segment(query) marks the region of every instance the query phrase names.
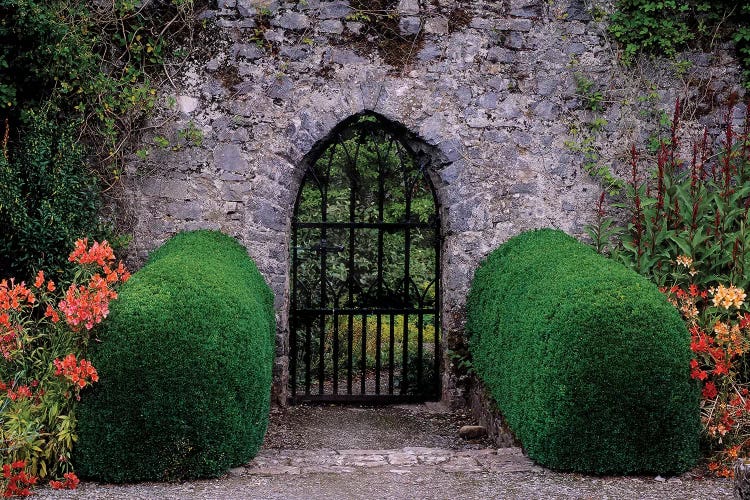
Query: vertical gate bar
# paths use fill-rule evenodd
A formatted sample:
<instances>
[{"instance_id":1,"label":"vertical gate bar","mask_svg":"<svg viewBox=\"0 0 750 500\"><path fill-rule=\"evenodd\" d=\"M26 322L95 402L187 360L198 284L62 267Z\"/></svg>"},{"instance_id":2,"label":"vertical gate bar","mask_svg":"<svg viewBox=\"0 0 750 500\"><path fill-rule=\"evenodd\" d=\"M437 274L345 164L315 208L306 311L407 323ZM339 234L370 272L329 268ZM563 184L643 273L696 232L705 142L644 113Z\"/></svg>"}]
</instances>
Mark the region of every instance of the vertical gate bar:
<instances>
[{"instance_id":1,"label":"vertical gate bar","mask_svg":"<svg viewBox=\"0 0 750 500\"><path fill-rule=\"evenodd\" d=\"M408 343L408 338L409 334L408 330L409 322L409 313L403 313L403 323L402 362L401 385L401 394L406 394L408 384L407 379L409 370L408 367L408 356L409 352Z\"/></svg>"},{"instance_id":2,"label":"vertical gate bar","mask_svg":"<svg viewBox=\"0 0 750 500\"><path fill-rule=\"evenodd\" d=\"M381 152L381 148L377 145L376 150L378 162L378 214L377 265L377 293L378 301L382 300L383 296L383 279L384 251L384 234L382 225L384 221L385 189L385 182L386 168ZM375 374L375 394L380 395L381 360L382 348L381 349L382 336L381 332L382 324L382 316L378 312L376 322L376 351ZM385 153L386 158L393 145L394 140L392 136Z\"/></svg>"},{"instance_id":3,"label":"vertical gate bar","mask_svg":"<svg viewBox=\"0 0 750 500\"><path fill-rule=\"evenodd\" d=\"M290 309L290 338L288 339L290 350L290 366L291 394L292 398L296 397L297 385L297 335L298 337L297 326L298 322L297 317L297 302L298 298L297 287L298 254L297 241L297 227L293 221L292 228L292 301Z\"/></svg>"},{"instance_id":4,"label":"vertical gate bar","mask_svg":"<svg viewBox=\"0 0 750 500\"><path fill-rule=\"evenodd\" d=\"M306 334L305 341L305 349L304 353L305 363L305 394L308 395L310 394L311 382L311 329L309 321L305 325Z\"/></svg>"},{"instance_id":5,"label":"vertical gate bar","mask_svg":"<svg viewBox=\"0 0 750 500\"><path fill-rule=\"evenodd\" d=\"M418 330L417 341L417 373L416 382L418 391L422 391L423 387L423 315L423 309L422 311L423 303L422 297L420 294L418 302L418 306L419 308L417 326Z\"/></svg>"},{"instance_id":6,"label":"vertical gate bar","mask_svg":"<svg viewBox=\"0 0 750 500\"><path fill-rule=\"evenodd\" d=\"M411 307L410 292L410 263L411 241L411 228L407 226L404 232L404 303L407 308ZM408 365L408 327L409 321L408 314L404 314L403 337L403 355L402 378L401 394L406 394L408 383L407 379L409 370ZM411 221L411 198L413 186L410 182L409 175L402 163L404 181L405 207L405 222Z\"/></svg>"},{"instance_id":7,"label":"vertical gate bar","mask_svg":"<svg viewBox=\"0 0 750 500\"><path fill-rule=\"evenodd\" d=\"M349 312L348 317L347 351L347 394L352 395L353 377L353 314Z\"/></svg>"},{"instance_id":8,"label":"vertical gate bar","mask_svg":"<svg viewBox=\"0 0 750 500\"><path fill-rule=\"evenodd\" d=\"M380 386L381 364L381 343L382 337L381 333L382 321L382 315L378 312L376 319L376 351L375 374L375 394L380 395Z\"/></svg>"},{"instance_id":9,"label":"vertical gate bar","mask_svg":"<svg viewBox=\"0 0 750 500\"><path fill-rule=\"evenodd\" d=\"M390 316L389 337L389 377L388 382L389 394L393 396L394 390L394 349L395 339L394 324L395 316L391 312Z\"/></svg>"},{"instance_id":10,"label":"vertical gate bar","mask_svg":"<svg viewBox=\"0 0 750 500\"><path fill-rule=\"evenodd\" d=\"M338 314L334 310L333 317L333 363L333 394L338 394L338 386L339 364L339 343L338 318Z\"/></svg>"},{"instance_id":11,"label":"vertical gate bar","mask_svg":"<svg viewBox=\"0 0 750 500\"><path fill-rule=\"evenodd\" d=\"M321 263L320 274L320 308L325 310L328 306L327 289L327 253L328 249L327 236L327 226L328 190L331 177L331 169L335 151L335 146L331 151L326 169L325 180L325 185L322 190L321 205L321 220L322 224L321 231L320 256ZM319 355L318 378L319 394L323 394L324 390L324 382L325 374L324 357L326 322L326 314L322 313L320 317Z\"/></svg>"},{"instance_id":12,"label":"vertical gate bar","mask_svg":"<svg viewBox=\"0 0 750 500\"><path fill-rule=\"evenodd\" d=\"M366 379L367 357L367 317L365 313L362 316L361 341L362 339L361 358L361 394L366 394Z\"/></svg>"},{"instance_id":13,"label":"vertical gate bar","mask_svg":"<svg viewBox=\"0 0 750 500\"><path fill-rule=\"evenodd\" d=\"M342 148L347 158L349 170L347 177L348 177L350 193L349 200L349 221L351 224L349 231L349 251L347 283L348 289L348 308L354 308L354 275L355 253L354 240L355 242L355 231L354 226L355 218L356 196L356 188L355 175L359 150L359 142L354 153L354 159L350 154L345 144L342 141ZM348 320L347 352L348 356L347 375L347 394L351 395L353 386L353 326L354 320L353 313L349 313Z\"/></svg>"},{"instance_id":14,"label":"vertical gate bar","mask_svg":"<svg viewBox=\"0 0 750 500\"><path fill-rule=\"evenodd\" d=\"M324 392L325 366L324 359L324 355L326 332L326 315L322 314L320 319L321 323L320 330L319 353L318 380L319 389L318 391L321 396Z\"/></svg>"}]
</instances>

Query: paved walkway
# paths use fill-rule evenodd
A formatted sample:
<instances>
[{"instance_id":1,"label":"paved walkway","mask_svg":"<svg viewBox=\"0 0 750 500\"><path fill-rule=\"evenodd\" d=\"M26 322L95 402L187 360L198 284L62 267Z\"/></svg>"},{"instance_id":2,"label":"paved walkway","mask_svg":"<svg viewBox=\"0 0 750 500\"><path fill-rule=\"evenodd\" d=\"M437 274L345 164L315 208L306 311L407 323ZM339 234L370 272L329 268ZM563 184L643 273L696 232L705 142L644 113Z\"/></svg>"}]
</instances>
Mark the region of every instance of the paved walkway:
<instances>
[{"instance_id":1,"label":"paved walkway","mask_svg":"<svg viewBox=\"0 0 750 500\"><path fill-rule=\"evenodd\" d=\"M114 485L82 482L76 492L58 492L46 488L38 491L38 498L121 499L235 499L292 500L342 499L347 500L483 499L667 500L711 500L732 498L732 481L703 477L700 470L677 477L601 477L554 472L535 465L517 448L494 448L489 440L464 441L458 437L459 426L474 423L469 414L450 411L436 404L371 408L316 406L272 410L271 421L263 448L254 460L219 479L176 483L145 483L129 485Z\"/></svg>"},{"instance_id":2,"label":"paved walkway","mask_svg":"<svg viewBox=\"0 0 750 500\"><path fill-rule=\"evenodd\" d=\"M352 473L359 469L366 469L370 472L380 472L386 474L400 474L421 472L430 468L444 472L479 473L483 472L504 473L527 472L538 472L543 469L536 466L516 448L464 450L418 447L406 447L401 449L381 450L363 450L359 449L339 450L318 449L312 450L263 450L248 466L232 469L231 474L240 476L247 475L267 476L329 473L333 474Z\"/></svg>"}]
</instances>

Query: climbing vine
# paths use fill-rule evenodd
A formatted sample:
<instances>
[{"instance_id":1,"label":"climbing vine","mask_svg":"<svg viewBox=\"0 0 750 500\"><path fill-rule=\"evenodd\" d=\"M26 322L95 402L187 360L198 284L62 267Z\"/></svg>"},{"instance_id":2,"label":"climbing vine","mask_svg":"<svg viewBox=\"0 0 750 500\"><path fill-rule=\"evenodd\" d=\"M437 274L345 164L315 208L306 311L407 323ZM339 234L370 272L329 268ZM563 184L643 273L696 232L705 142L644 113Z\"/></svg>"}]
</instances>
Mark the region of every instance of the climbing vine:
<instances>
[{"instance_id":1,"label":"climbing vine","mask_svg":"<svg viewBox=\"0 0 750 500\"><path fill-rule=\"evenodd\" d=\"M675 55L678 51L688 47L707 48L718 42L731 41L735 43L740 62L743 66L746 85L750 85L750 0L617 0L616 9L611 18L610 31L614 38L623 45L622 60L627 64L639 53L661 54L670 57Z\"/></svg>"},{"instance_id":2,"label":"climbing vine","mask_svg":"<svg viewBox=\"0 0 750 500\"><path fill-rule=\"evenodd\" d=\"M2 142L0 197L0 226L11 229L0 248L0 278L12 274L22 278L33 274L35 265L65 262L64 256L55 257L41 241L54 241L53 254L69 247L76 236L103 237L96 201L102 191L110 189L118 179L130 140L155 104L157 86L166 81L191 52L193 35L203 26L196 14L208 0L115 0L104 2L93 0L0 0L0 135ZM54 190L56 200L65 200L63 212L44 197ZM74 223L67 224L71 207L86 207L75 211ZM49 176L55 172L65 172L64 181ZM23 207L23 217L19 216L18 207ZM81 182L88 188L78 189ZM23 256L16 252L23 247Z\"/></svg>"}]
</instances>

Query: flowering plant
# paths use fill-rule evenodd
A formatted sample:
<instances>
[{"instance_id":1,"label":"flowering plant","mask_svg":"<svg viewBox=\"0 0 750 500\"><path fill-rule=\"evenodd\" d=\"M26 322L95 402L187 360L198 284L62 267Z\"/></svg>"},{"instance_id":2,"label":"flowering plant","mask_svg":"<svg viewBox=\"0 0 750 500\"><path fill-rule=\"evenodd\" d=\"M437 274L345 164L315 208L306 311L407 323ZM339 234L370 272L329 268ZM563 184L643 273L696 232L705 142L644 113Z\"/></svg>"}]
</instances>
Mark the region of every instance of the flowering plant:
<instances>
[{"instance_id":1,"label":"flowering plant","mask_svg":"<svg viewBox=\"0 0 750 500\"><path fill-rule=\"evenodd\" d=\"M732 477L732 465L740 454L746 455L750 449L750 386L747 375L746 355L750 350L750 316L745 307L746 292L740 287L721 285L701 289L696 283L698 271L694 268L692 258L681 254L676 260L676 270L672 275L674 284L670 287L661 287L662 291L667 294L669 301L679 309L689 329L691 336L691 346L694 356L690 363L690 375L701 384L701 415L704 435L710 452L709 469L719 476Z\"/></svg>"},{"instance_id":2,"label":"flowering plant","mask_svg":"<svg viewBox=\"0 0 750 500\"><path fill-rule=\"evenodd\" d=\"M740 455L750 455L750 397L750 315L745 305L745 291L750 285L750 181L750 106L746 109L743 127L736 129L734 121L734 102L730 102L725 119L726 124L718 150L714 153L707 131L693 144L688 158L684 158L680 127L681 103L677 101L668 136L660 142L650 158L631 148L630 175L623 206L628 220L624 224L608 217L603 208L604 196L600 198L595 221L588 231L598 251L612 256L659 285L682 315L692 336L691 348L695 354L690 367L691 376L701 384L701 411L712 471L721 476L732 475L730 463ZM646 172L642 168L644 159L656 161Z\"/></svg>"},{"instance_id":3,"label":"flowering plant","mask_svg":"<svg viewBox=\"0 0 750 500\"><path fill-rule=\"evenodd\" d=\"M116 265L114 253L106 241L89 245L87 239L77 240L69 261L76 267L73 282L64 287L45 277L44 271L39 271L31 285L13 280L0 280L0 389L5 395L0 401L0 439L2 443L3 477L0 485L5 496L26 495L37 479L64 477L63 481L49 481L54 488L74 488L79 483L69 462L71 449L76 438L74 408L82 390L98 380L98 373L92 364L84 358L92 331L108 314L110 301L118 297L114 286L128 279L129 274L121 262Z\"/></svg>"}]
</instances>

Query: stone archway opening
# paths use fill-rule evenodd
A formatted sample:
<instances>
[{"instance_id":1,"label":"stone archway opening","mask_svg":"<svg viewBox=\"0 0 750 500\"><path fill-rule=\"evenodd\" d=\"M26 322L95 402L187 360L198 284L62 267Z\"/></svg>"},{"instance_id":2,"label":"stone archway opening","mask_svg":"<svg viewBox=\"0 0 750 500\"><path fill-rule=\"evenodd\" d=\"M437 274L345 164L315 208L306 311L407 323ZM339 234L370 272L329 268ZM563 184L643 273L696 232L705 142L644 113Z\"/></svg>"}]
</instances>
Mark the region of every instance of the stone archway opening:
<instances>
[{"instance_id":1,"label":"stone archway opening","mask_svg":"<svg viewBox=\"0 0 750 500\"><path fill-rule=\"evenodd\" d=\"M363 113L341 123L309 158L298 194L291 226L291 295L289 315L289 392L291 402L320 401L385 403L441 399L440 275L441 237L440 211L436 192L430 177L431 157L417 150L401 128L375 113Z\"/></svg>"}]
</instances>

